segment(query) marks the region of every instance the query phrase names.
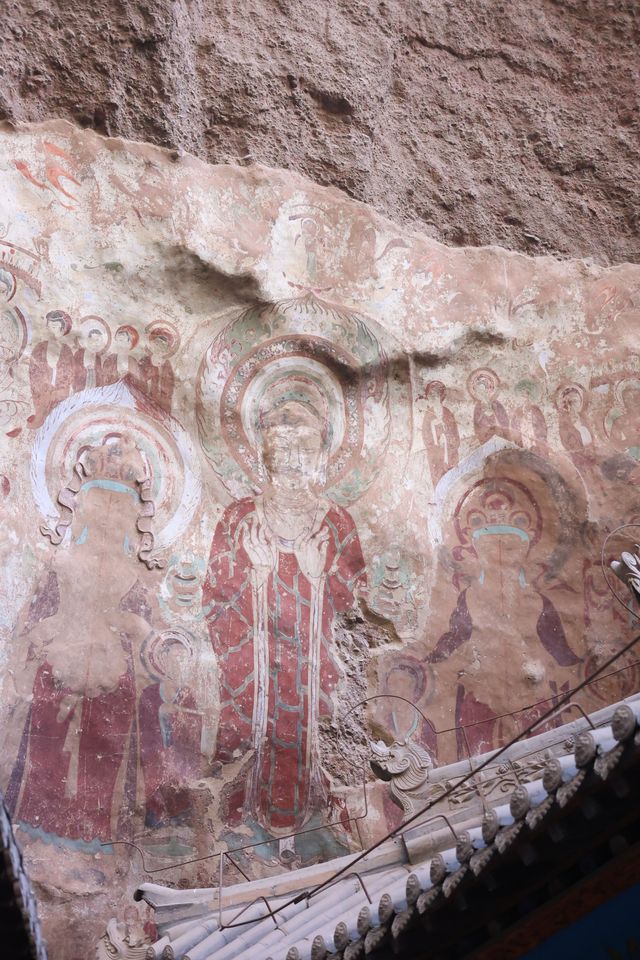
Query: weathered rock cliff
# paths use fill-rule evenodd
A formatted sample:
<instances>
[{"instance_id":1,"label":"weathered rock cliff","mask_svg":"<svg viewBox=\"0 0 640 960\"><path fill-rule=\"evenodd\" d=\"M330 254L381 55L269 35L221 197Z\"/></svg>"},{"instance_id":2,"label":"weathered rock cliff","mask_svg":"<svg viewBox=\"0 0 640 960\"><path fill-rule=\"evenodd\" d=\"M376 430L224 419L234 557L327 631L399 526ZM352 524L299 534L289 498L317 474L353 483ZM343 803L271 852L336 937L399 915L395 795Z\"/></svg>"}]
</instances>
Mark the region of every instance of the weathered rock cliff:
<instances>
[{"instance_id":1,"label":"weathered rock cliff","mask_svg":"<svg viewBox=\"0 0 640 960\"><path fill-rule=\"evenodd\" d=\"M260 163L297 170L319 183L337 186L395 219L451 244L498 244L521 251L587 257L606 263L638 260L639 187L634 167L638 143L638 4L633 0L547 0L535 4L481 0L472 4L447 0L329 0L96 0L88 5L56 0L8 0L0 28L3 50L0 86L0 119L27 121L63 117L103 132L186 150L213 162Z\"/></svg>"}]
</instances>

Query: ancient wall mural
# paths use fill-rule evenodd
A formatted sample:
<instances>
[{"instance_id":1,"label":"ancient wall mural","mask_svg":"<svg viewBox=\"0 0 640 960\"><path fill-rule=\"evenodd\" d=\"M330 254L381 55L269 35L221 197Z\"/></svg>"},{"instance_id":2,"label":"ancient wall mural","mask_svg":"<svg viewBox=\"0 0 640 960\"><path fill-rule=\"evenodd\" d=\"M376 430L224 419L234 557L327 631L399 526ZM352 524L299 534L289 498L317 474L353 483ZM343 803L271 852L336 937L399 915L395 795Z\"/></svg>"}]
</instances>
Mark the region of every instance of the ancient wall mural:
<instances>
[{"instance_id":1,"label":"ancient wall mural","mask_svg":"<svg viewBox=\"0 0 640 960\"><path fill-rule=\"evenodd\" d=\"M449 249L395 227L368 209L285 171L219 166L53 124L0 134L0 491L3 509L0 605L3 743L0 784L42 896L46 925L69 932L57 947L60 960L80 960L85 934L124 910L142 878L210 886L218 872L217 852L232 849L246 875L263 875L337 856L381 837L401 816L369 768L369 741L416 743L425 769L495 747L536 719L630 636L630 623L603 581L599 551L608 532L640 518L640 359L636 345L640 308L640 269L526 258L497 249ZM640 673L633 660L580 695L583 709L594 709L637 690ZM144 943L146 916L129 905L130 923Z\"/></svg>"}]
</instances>

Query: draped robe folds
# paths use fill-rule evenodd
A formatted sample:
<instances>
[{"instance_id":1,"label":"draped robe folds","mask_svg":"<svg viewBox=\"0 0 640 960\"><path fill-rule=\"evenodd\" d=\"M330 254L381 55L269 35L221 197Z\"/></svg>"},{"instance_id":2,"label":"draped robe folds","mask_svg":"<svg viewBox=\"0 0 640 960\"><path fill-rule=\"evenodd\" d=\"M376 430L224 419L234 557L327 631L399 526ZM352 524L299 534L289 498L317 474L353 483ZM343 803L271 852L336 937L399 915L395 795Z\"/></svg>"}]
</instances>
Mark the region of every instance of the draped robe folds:
<instances>
[{"instance_id":1,"label":"draped robe folds","mask_svg":"<svg viewBox=\"0 0 640 960\"><path fill-rule=\"evenodd\" d=\"M459 758L463 758L495 748L500 745L499 715L490 704L478 700L472 691L466 689L463 681L459 680L456 693L455 719ZM542 609L536 623L536 632L541 645L560 667L573 667L579 663L579 658L569 646L560 617L551 600L543 594L539 594L542 601ZM425 658L428 663L437 664L447 659L472 637L474 626L467 602L467 589L459 594L456 607L450 618L449 629L439 639L433 651ZM558 696L569 689L568 681L562 686L552 679L548 685L553 697L544 700L527 710L517 711L518 727L523 728L534 722L546 712ZM550 721L550 727L562 722L559 716ZM541 725L535 732L540 733L548 727Z\"/></svg>"},{"instance_id":2,"label":"draped robe folds","mask_svg":"<svg viewBox=\"0 0 640 960\"><path fill-rule=\"evenodd\" d=\"M320 716L332 715L331 695L339 676L332 650L332 627L335 616L353 607L356 587L365 583L364 559L354 522L346 510L330 503L325 513L317 512L315 530L325 528L329 534L324 573L313 583L302 572L291 543L275 538L277 558L266 582L260 584L243 545L243 534L255 517L262 519L261 501L247 498L227 508L217 527L212 544L209 568L204 591L204 602L209 608L209 631L220 666L221 694L217 757L222 762L241 757L249 749L255 750L252 773L243 791L244 808L268 831L298 830L313 811L314 801L324 794L317 753L317 723Z\"/></svg>"},{"instance_id":3,"label":"draped robe folds","mask_svg":"<svg viewBox=\"0 0 640 960\"><path fill-rule=\"evenodd\" d=\"M74 373L73 390L77 392L86 389L103 386L103 361L100 354L91 354L83 348L79 348L74 355Z\"/></svg>"},{"instance_id":4,"label":"draped robe folds","mask_svg":"<svg viewBox=\"0 0 640 960\"><path fill-rule=\"evenodd\" d=\"M152 399L163 409L167 412L171 412L173 394L175 383L175 376L170 361L166 360L156 366L149 355L145 355L140 362L139 369L144 391Z\"/></svg>"},{"instance_id":5,"label":"draped robe folds","mask_svg":"<svg viewBox=\"0 0 640 960\"><path fill-rule=\"evenodd\" d=\"M32 351L29 367L30 384L34 408L33 419L29 422L33 430L39 427L56 404L68 397L73 389L74 371L74 360L71 348L66 344L60 345L60 352L52 368L49 364L47 355L48 341L42 341Z\"/></svg>"},{"instance_id":6,"label":"draped robe folds","mask_svg":"<svg viewBox=\"0 0 640 960\"><path fill-rule=\"evenodd\" d=\"M7 793L7 803L16 818L48 834L86 841L107 841L113 834L113 802L117 778L124 773L129 780L136 772L122 769L127 760L135 757L135 682L131 667L121 676L115 689L93 697L86 697L75 693L56 680L51 665L46 661L38 668L33 689L33 699L23 739L23 747Z\"/></svg>"},{"instance_id":7,"label":"draped robe folds","mask_svg":"<svg viewBox=\"0 0 640 960\"><path fill-rule=\"evenodd\" d=\"M139 703L140 754L145 790L146 812L146 825L153 827L183 820L191 815L190 785L199 778L202 772L202 718L193 694L187 687L165 696L162 683L154 683L142 692Z\"/></svg>"}]
</instances>

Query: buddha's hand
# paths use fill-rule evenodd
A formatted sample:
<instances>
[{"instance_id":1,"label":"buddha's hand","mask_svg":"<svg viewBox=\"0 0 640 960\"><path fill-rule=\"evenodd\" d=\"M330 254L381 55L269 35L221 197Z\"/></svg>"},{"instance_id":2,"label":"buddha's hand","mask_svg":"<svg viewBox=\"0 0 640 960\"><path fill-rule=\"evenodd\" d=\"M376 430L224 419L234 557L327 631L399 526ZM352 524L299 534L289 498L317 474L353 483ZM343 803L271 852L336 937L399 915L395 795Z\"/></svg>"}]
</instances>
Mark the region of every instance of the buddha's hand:
<instances>
[{"instance_id":1,"label":"buddha's hand","mask_svg":"<svg viewBox=\"0 0 640 960\"><path fill-rule=\"evenodd\" d=\"M302 572L310 581L317 581L324 574L325 569L328 545L329 531L325 526L312 535L301 534L294 543L295 554Z\"/></svg>"},{"instance_id":2,"label":"buddha's hand","mask_svg":"<svg viewBox=\"0 0 640 960\"><path fill-rule=\"evenodd\" d=\"M244 529L242 539L244 549L251 563L258 586L262 586L267 580L269 575L275 568L276 558L273 548L257 518L255 515Z\"/></svg>"}]
</instances>

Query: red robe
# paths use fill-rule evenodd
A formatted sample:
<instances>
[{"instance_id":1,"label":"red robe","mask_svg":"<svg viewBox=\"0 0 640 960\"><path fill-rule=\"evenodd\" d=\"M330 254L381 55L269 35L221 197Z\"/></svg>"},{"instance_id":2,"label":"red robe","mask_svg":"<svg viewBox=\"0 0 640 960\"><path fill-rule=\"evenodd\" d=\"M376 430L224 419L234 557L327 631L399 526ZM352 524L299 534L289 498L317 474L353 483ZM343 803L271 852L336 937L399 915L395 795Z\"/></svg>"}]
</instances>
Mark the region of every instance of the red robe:
<instances>
[{"instance_id":1,"label":"red robe","mask_svg":"<svg viewBox=\"0 0 640 960\"><path fill-rule=\"evenodd\" d=\"M146 826L156 826L183 819L191 813L190 784L202 775L201 737L202 729L202 718L197 711L195 699L188 689L179 690L173 701L165 702L161 696L161 684L157 683L148 687L142 692L139 703L140 755L145 789L146 811Z\"/></svg>"},{"instance_id":2,"label":"red robe","mask_svg":"<svg viewBox=\"0 0 640 960\"><path fill-rule=\"evenodd\" d=\"M496 399L485 403L476 402L474 409L474 427L477 439L482 444L491 439L494 435L509 438L509 420L504 406Z\"/></svg>"},{"instance_id":3,"label":"red robe","mask_svg":"<svg viewBox=\"0 0 640 960\"><path fill-rule=\"evenodd\" d=\"M62 344L54 372L47 362L47 341L43 341L34 348L31 355L29 366L29 374L31 390L34 407L34 413L28 424L34 429L39 428L55 405L69 396L73 389L74 371L74 359L70 346Z\"/></svg>"},{"instance_id":4,"label":"red robe","mask_svg":"<svg viewBox=\"0 0 640 960\"><path fill-rule=\"evenodd\" d=\"M461 760L488 751L502 745L499 726L500 717L490 704L479 701L472 692L466 689L461 679L457 685L455 717L458 753ZM570 667L579 663L579 658L569 646L560 617L553 604L546 595L540 594L543 606L536 625L538 638L545 649L561 667ZM439 639L433 651L425 658L427 662L438 663L447 659L461 646L471 639L474 626L468 606L465 589L459 595L456 607L450 618L449 629ZM515 710L512 718L506 718L510 724L509 730L524 729L548 711L555 697L568 690L568 681L559 691L555 681L550 681L550 687L554 696L526 710ZM535 730L536 734L564 722L561 717L557 716Z\"/></svg>"},{"instance_id":5,"label":"red robe","mask_svg":"<svg viewBox=\"0 0 640 960\"><path fill-rule=\"evenodd\" d=\"M100 355L95 355L94 375L92 379L89 375L91 372L85 366L84 362L85 352L85 348L79 348L74 355L74 375L73 388L74 392L79 392L89 387L99 387L103 386L103 373L102 369L103 361ZM91 379L95 380L92 384Z\"/></svg>"},{"instance_id":6,"label":"red robe","mask_svg":"<svg viewBox=\"0 0 640 960\"><path fill-rule=\"evenodd\" d=\"M12 779L23 779L19 805L15 803L20 792L19 783L13 785L13 812L17 819L51 834L72 839L108 841L112 836L112 818L115 787L123 762L136 755L134 739L135 685L132 671L123 674L116 690L94 697L77 696L56 681L51 667L46 661L38 668L33 687L33 699L25 731L19 764Z\"/></svg>"},{"instance_id":7,"label":"red robe","mask_svg":"<svg viewBox=\"0 0 640 960\"><path fill-rule=\"evenodd\" d=\"M105 386L125 379L140 389L144 390L144 385L142 381L140 370L140 365L134 357L129 356L128 361L128 372L121 377L117 367L117 356L114 354L109 354L104 361L102 365L102 381Z\"/></svg>"},{"instance_id":8,"label":"red robe","mask_svg":"<svg viewBox=\"0 0 640 960\"><path fill-rule=\"evenodd\" d=\"M219 523L213 539L203 602L211 608L208 615L211 640L220 665L221 707L216 759L228 761L255 749L254 768L239 798L238 818L242 807L268 830L298 830L323 798L324 790L317 757L317 717L332 715L332 694L339 676L333 653L332 627L335 616L353 608L355 587L365 582L364 561L355 525L347 510L332 504L320 525L330 531L324 576L315 590L302 572L294 553L278 552L278 563L260 592L253 584L252 567L242 542L243 530L256 513L256 501L248 498L228 507Z\"/></svg>"},{"instance_id":9,"label":"red robe","mask_svg":"<svg viewBox=\"0 0 640 960\"><path fill-rule=\"evenodd\" d=\"M140 375L144 392L168 413L171 413L172 401L175 382L175 377L171 363L167 360L158 366L154 365L147 353L140 362Z\"/></svg>"}]
</instances>

